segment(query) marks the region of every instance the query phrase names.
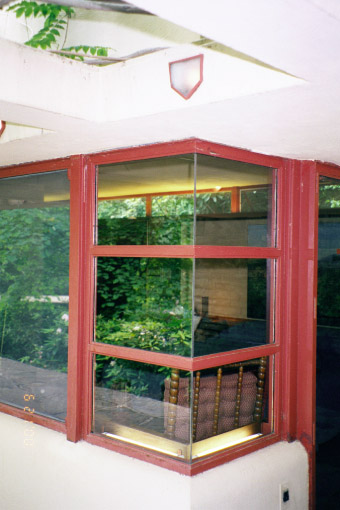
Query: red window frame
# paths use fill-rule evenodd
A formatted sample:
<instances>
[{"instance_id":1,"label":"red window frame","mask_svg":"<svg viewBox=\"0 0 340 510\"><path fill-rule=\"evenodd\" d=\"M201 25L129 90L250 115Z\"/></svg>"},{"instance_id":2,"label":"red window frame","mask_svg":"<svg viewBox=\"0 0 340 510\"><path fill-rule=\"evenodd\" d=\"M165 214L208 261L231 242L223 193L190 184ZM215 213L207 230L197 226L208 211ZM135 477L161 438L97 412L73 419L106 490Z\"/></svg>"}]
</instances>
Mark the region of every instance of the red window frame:
<instances>
[{"instance_id":1,"label":"red window frame","mask_svg":"<svg viewBox=\"0 0 340 510\"><path fill-rule=\"evenodd\" d=\"M192 475L275 442L280 439L280 424L278 418L278 413L280 398L280 342L273 343L251 348L193 358L153 352L93 342L93 309L95 286L95 258L101 256L108 257L113 256L215 258L250 258L273 259L278 261L277 274L280 279L282 251L280 238L278 234L277 247L260 247L197 246L102 246L95 244L93 228L86 231L85 263L87 276L84 291L87 311L86 315L87 319L84 333L87 353L84 372L87 382L84 386L84 436L90 443L106 447L183 473ZM99 354L127 359L139 362L169 366L183 370L193 371L263 356L276 356L275 369L274 418L274 432L255 440L249 444L243 444L215 454L208 458L203 458L190 465L186 465L174 459L121 442L91 433L92 407L92 358L93 354ZM184 141L133 148L93 155L86 157L86 163L89 184L86 189L86 225L95 225L96 217L96 169L98 165L163 157L184 154L196 153L267 166L278 170L278 190L281 186L283 161L279 158L263 156L199 140L192 139ZM278 299L275 323L279 324L280 316ZM279 226L281 219L280 214L281 206L277 204L278 217L277 221ZM279 194L277 200L281 200Z\"/></svg>"},{"instance_id":2,"label":"red window frame","mask_svg":"<svg viewBox=\"0 0 340 510\"><path fill-rule=\"evenodd\" d=\"M285 432L283 437L288 440L299 439L304 446L308 454L309 468L309 506L311 510L315 508L316 432L316 374L317 332L317 293L318 271L318 235L319 213L319 182L320 176L340 179L340 168L334 165L319 162L303 161L291 163L292 178L290 182L292 195L291 208L292 217L299 218L293 225L292 239L296 240L296 250L290 250L290 260L295 268L291 275L291 296L290 303L291 309L287 311L291 318L290 325L292 330L288 333L290 340L286 349L290 362L290 374L285 381L287 419L285 423Z\"/></svg>"},{"instance_id":3,"label":"red window frame","mask_svg":"<svg viewBox=\"0 0 340 510\"><path fill-rule=\"evenodd\" d=\"M67 434L67 438L72 441L84 439L91 443L189 475L193 475L281 440L300 439L308 451L312 453L313 437L313 408L310 403L314 387L310 382L315 368L315 354L310 354L310 338L315 338L315 325L312 320L316 293L315 258L315 234L317 226L316 170L322 168L322 175L330 167L312 162L301 162L263 155L195 139L119 150L86 156L81 155L50 161L19 165L1 169L0 178L68 169L70 181L70 269L68 403L66 423L62 423L39 415L31 415L33 422ZM93 229L95 214L95 167L101 164L196 153L266 166L278 169L277 218L277 246L265 248L239 247L214 247L214 256L233 258L243 257L277 259L276 326L276 343L219 354L219 362L225 364L262 356L275 356L274 427L273 433L215 454L188 465L160 454L91 433L92 385L91 357L95 353L123 357L138 361L166 365L192 371L216 366L216 354L194 359L177 356L130 349L93 343L93 302L94 282L93 259L98 256L136 255L136 247L96 246L93 241ZM147 246L143 248L145 256L212 257L210 246L158 247ZM24 411L0 403L0 411L24 419L28 418Z\"/></svg>"},{"instance_id":4,"label":"red window frame","mask_svg":"<svg viewBox=\"0 0 340 510\"><path fill-rule=\"evenodd\" d=\"M63 170L67 170L70 181L70 221L71 219L71 215L74 209L74 203L72 206L72 189L73 185L70 171L71 167L71 158L61 158L55 160L19 165L0 169L0 179L5 178L22 176ZM46 427L59 432L67 433L67 421L63 422L34 413L29 413L29 421ZM0 402L0 411L15 417L27 420L28 416L27 412L25 411ZM72 242L73 234L71 238L71 230L73 230L70 222L70 261L77 248ZM77 296L73 294L69 299L73 304L77 297ZM73 319L70 315L69 328L69 332L72 327ZM73 343L70 339L70 331L69 334L69 345Z\"/></svg>"}]
</instances>

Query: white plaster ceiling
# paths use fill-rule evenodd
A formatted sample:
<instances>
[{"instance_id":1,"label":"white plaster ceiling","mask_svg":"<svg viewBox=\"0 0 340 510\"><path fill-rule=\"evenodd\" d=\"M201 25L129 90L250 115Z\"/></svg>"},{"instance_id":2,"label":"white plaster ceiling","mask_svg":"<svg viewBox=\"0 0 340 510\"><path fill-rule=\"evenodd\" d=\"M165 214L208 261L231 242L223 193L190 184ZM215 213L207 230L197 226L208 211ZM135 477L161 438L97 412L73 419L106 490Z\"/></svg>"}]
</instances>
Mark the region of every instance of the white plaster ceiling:
<instances>
[{"instance_id":1,"label":"white plaster ceiling","mask_svg":"<svg viewBox=\"0 0 340 510\"><path fill-rule=\"evenodd\" d=\"M0 117L8 122L39 128L31 136L15 140L3 137L0 146L0 166L22 162L191 137L202 138L263 153L302 159L316 159L340 164L340 4L336 0L214 0L208 2L200 0L134 0L134 4L162 18L161 29L152 32L153 42L149 39L144 49L154 44L165 49L119 64L100 68L72 62L4 40L0 40L0 61L2 78L0 82ZM168 61L204 52L204 82L187 102L171 90L167 73ZM224 54L191 46L197 35L206 37L266 64L269 68ZM111 44L123 55L135 51L130 34L125 47L123 35ZM167 21L184 28L183 32L171 29ZM147 28L143 25L137 28L140 46L141 32ZM149 17L147 24L154 23L157 18ZM97 41L91 31L91 44ZM275 72L272 67L288 73ZM111 28L116 37L118 31Z\"/></svg>"}]
</instances>

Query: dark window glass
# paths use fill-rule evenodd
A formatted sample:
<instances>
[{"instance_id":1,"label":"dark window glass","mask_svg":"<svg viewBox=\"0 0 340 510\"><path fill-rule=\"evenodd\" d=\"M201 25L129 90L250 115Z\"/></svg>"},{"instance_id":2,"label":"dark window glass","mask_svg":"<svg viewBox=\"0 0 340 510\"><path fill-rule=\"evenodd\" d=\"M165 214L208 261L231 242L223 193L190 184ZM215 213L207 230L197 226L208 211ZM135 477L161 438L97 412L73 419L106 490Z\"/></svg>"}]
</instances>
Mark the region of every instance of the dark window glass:
<instances>
[{"instance_id":1,"label":"dark window glass","mask_svg":"<svg viewBox=\"0 0 340 510\"><path fill-rule=\"evenodd\" d=\"M316 494L317 508L327 508L327 502L336 502L340 478L340 471L329 464L332 459L337 457L335 453L340 434L340 380L339 376L340 354L340 255L338 251L340 247L340 180L320 176L319 193L318 253L317 321L316 383ZM331 486L324 482L329 479L329 469L332 469Z\"/></svg>"}]
</instances>

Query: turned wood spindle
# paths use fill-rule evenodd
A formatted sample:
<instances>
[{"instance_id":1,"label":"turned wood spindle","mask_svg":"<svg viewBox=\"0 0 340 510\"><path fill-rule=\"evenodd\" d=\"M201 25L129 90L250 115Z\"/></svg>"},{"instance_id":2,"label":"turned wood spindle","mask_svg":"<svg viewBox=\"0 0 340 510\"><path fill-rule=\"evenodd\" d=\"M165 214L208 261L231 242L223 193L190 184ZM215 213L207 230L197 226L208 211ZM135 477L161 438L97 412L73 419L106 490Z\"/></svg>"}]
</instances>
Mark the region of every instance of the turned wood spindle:
<instances>
[{"instance_id":1,"label":"turned wood spindle","mask_svg":"<svg viewBox=\"0 0 340 510\"><path fill-rule=\"evenodd\" d=\"M193 402L193 420L192 439L193 443L196 439L197 430L198 410L199 400L200 382L200 378L201 374L200 371L197 371L195 377L194 395Z\"/></svg>"},{"instance_id":2,"label":"turned wood spindle","mask_svg":"<svg viewBox=\"0 0 340 510\"><path fill-rule=\"evenodd\" d=\"M215 401L214 406L213 427L213 431L212 435L217 435L218 430L219 410L221 393L222 373L222 368L220 367L217 372L216 384Z\"/></svg>"},{"instance_id":3,"label":"turned wood spindle","mask_svg":"<svg viewBox=\"0 0 340 510\"><path fill-rule=\"evenodd\" d=\"M236 397L235 411L234 418L234 428L238 428L239 426L240 411L241 399L242 388L243 380L243 367L242 365L239 367L238 376L237 388Z\"/></svg>"},{"instance_id":4,"label":"turned wood spindle","mask_svg":"<svg viewBox=\"0 0 340 510\"><path fill-rule=\"evenodd\" d=\"M172 369L171 374L170 382L168 416L167 421L166 434L171 438L173 438L175 434L176 419L177 409L178 396L179 386L179 369Z\"/></svg>"},{"instance_id":5,"label":"turned wood spindle","mask_svg":"<svg viewBox=\"0 0 340 510\"><path fill-rule=\"evenodd\" d=\"M261 421L262 417L263 398L265 382L266 369L266 365L267 361L265 357L260 358L260 363L258 371L258 377L256 397L254 413L254 421L259 423Z\"/></svg>"}]
</instances>

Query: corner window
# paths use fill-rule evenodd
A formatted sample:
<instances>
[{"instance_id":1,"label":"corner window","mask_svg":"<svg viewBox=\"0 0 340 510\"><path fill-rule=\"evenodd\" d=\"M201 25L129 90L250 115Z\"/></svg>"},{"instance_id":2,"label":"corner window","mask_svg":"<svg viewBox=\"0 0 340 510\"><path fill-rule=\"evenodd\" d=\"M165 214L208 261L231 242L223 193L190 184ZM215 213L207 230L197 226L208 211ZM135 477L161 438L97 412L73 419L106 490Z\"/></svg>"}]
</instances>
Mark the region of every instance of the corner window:
<instances>
[{"instance_id":1,"label":"corner window","mask_svg":"<svg viewBox=\"0 0 340 510\"><path fill-rule=\"evenodd\" d=\"M91 246L92 266L96 276L93 290L96 306L93 325L94 335L90 350L94 391L92 397L92 432L97 435L148 448L190 464L213 453L269 434L273 431L275 340L275 304L278 252L276 248L276 169L202 154L182 154L175 156L96 165L94 177L97 182L95 243Z\"/></svg>"},{"instance_id":2,"label":"corner window","mask_svg":"<svg viewBox=\"0 0 340 510\"><path fill-rule=\"evenodd\" d=\"M278 161L271 158L250 155L195 139L156 147L151 146L27 165L4 169L0 182L0 410L65 433L70 441L84 440L132 455L187 474L192 474L278 440L281 346L277 292L282 274L282 251L277 227Z\"/></svg>"}]
</instances>

